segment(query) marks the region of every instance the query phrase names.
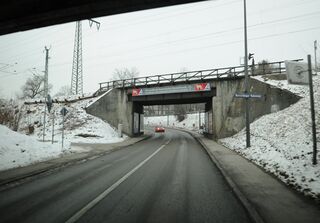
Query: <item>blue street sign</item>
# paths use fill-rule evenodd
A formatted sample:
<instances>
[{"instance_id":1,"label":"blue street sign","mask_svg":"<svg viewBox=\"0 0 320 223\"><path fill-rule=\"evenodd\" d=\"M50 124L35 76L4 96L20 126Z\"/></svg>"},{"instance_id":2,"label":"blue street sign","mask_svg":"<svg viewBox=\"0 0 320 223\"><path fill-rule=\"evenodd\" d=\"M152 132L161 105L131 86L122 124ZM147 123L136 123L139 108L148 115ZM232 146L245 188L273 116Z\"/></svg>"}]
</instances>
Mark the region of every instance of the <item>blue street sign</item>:
<instances>
[{"instance_id":1,"label":"blue street sign","mask_svg":"<svg viewBox=\"0 0 320 223\"><path fill-rule=\"evenodd\" d=\"M245 94L247 93L240 94L236 93L235 96L237 98L261 98L264 96L257 94Z\"/></svg>"},{"instance_id":2,"label":"blue street sign","mask_svg":"<svg viewBox=\"0 0 320 223\"><path fill-rule=\"evenodd\" d=\"M63 107L60 112L61 114L61 115L65 116L68 112L68 110L64 107Z\"/></svg>"}]
</instances>

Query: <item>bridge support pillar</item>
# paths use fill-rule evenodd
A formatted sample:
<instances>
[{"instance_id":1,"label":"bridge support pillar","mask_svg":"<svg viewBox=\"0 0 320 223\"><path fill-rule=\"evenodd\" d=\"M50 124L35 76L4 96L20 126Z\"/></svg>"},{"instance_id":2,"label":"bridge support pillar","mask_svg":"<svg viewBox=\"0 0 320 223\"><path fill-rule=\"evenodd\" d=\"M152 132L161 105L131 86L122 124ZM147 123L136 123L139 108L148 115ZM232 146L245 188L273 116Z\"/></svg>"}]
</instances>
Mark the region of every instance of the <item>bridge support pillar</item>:
<instances>
[{"instance_id":1,"label":"bridge support pillar","mask_svg":"<svg viewBox=\"0 0 320 223\"><path fill-rule=\"evenodd\" d=\"M142 135L144 132L144 125L143 118L144 120L143 111L143 105L142 105L138 103L133 102L132 111L132 121L133 125L132 126L132 135L135 136Z\"/></svg>"}]
</instances>

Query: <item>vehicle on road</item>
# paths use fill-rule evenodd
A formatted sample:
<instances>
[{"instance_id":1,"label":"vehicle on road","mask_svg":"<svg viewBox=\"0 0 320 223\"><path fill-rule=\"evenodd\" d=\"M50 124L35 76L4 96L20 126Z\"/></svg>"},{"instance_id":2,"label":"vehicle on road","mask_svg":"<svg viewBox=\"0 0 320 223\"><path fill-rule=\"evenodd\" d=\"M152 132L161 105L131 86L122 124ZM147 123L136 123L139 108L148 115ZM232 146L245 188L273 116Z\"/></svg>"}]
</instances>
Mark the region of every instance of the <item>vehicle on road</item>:
<instances>
[{"instance_id":1,"label":"vehicle on road","mask_svg":"<svg viewBox=\"0 0 320 223\"><path fill-rule=\"evenodd\" d=\"M164 127L158 126L156 127L155 128L155 132L160 132L164 133L165 131Z\"/></svg>"}]
</instances>

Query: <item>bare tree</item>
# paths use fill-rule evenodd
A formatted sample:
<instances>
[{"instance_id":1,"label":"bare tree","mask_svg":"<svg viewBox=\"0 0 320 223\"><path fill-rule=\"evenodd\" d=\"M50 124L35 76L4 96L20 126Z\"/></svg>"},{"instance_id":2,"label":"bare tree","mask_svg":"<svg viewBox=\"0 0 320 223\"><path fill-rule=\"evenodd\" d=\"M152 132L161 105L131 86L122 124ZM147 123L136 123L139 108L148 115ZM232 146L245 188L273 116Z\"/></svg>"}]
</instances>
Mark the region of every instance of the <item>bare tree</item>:
<instances>
[{"instance_id":1,"label":"bare tree","mask_svg":"<svg viewBox=\"0 0 320 223\"><path fill-rule=\"evenodd\" d=\"M11 99L11 100L0 99L0 123L1 125L5 125L15 131L17 131L19 122L21 117L21 106L15 101Z\"/></svg>"},{"instance_id":2,"label":"bare tree","mask_svg":"<svg viewBox=\"0 0 320 223\"><path fill-rule=\"evenodd\" d=\"M130 69L127 68L115 69L113 73L112 80L116 80L129 79L136 77L140 74L139 73L137 69L138 68L133 67Z\"/></svg>"},{"instance_id":3,"label":"bare tree","mask_svg":"<svg viewBox=\"0 0 320 223\"><path fill-rule=\"evenodd\" d=\"M71 95L71 89L69 85L64 85L66 86L62 86L59 91L55 94L55 97L63 96L67 96Z\"/></svg>"},{"instance_id":4,"label":"bare tree","mask_svg":"<svg viewBox=\"0 0 320 223\"><path fill-rule=\"evenodd\" d=\"M181 104L177 104L179 105L174 105L174 110L177 121L181 122L182 121L187 117L186 110L186 109L185 105Z\"/></svg>"},{"instance_id":5,"label":"bare tree","mask_svg":"<svg viewBox=\"0 0 320 223\"><path fill-rule=\"evenodd\" d=\"M276 68L267 61L269 60L262 60L262 61L258 63L255 67L255 69L254 73L260 75L264 74L268 74L272 73L272 71Z\"/></svg>"},{"instance_id":6,"label":"bare tree","mask_svg":"<svg viewBox=\"0 0 320 223\"><path fill-rule=\"evenodd\" d=\"M22 93L21 98L25 99L28 98L37 98L43 96L44 96L45 91L44 90L44 75L35 75L32 77L27 79L26 83L21 87ZM52 88L52 84L47 87L49 88L48 91Z\"/></svg>"}]
</instances>

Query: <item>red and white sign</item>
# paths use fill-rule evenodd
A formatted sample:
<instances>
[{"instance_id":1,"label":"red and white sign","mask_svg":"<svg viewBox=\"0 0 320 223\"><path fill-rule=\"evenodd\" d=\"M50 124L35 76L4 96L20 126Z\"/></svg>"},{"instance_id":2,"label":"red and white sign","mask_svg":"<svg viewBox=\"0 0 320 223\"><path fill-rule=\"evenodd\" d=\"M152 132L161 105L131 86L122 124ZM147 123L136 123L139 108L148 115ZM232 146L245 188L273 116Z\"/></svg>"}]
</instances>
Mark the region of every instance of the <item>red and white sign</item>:
<instances>
[{"instance_id":1,"label":"red and white sign","mask_svg":"<svg viewBox=\"0 0 320 223\"><path fill-rule=\"evenodd\" d=\"M146 88L136 88L132 89L132 96L138 96L166 94L183 93L190 92L194 92L211 91L211 88L210 83L200 83L196 84L177 85L171 86L158 87Z\"/></svg>"},{"instance_id":2,"label":"red and white sign","mask_svg":"<svg viewBox=\"0 0 320 223\"><path fill-rule=\"evenodd\" d=\"M142 89L132 89L132 96L138 96L142 94Z\"/></svg>"},{"instance_id":3,"label":"red and white sign","mask_svg":"<svg viewBox=\"0 0 320 223\"><path fill-rule=\"evenodd\" d=\"M198 83L200 84L195 84L194 86L194 90L197 91L206 91L210 90L210 84L206 83Z\"/></svg>"}]
</instances>

